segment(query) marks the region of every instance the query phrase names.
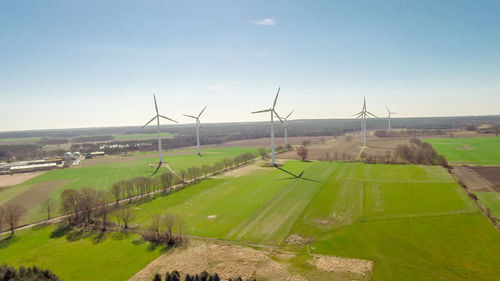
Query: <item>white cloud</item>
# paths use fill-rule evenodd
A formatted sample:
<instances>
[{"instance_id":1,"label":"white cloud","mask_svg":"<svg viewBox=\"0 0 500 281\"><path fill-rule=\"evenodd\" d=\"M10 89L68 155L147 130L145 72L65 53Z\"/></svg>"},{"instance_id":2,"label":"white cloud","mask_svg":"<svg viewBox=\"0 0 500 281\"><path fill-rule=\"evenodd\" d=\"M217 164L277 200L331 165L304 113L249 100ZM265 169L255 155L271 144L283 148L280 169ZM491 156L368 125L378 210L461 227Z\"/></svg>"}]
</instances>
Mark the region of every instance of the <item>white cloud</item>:
<instances>
[{"instance_id":1,"label":"white cloud","mask_svg":"<svg viewBox=\"0 0 500 281\"><path fill-rule=\"evenodd\" d=\"M276 20L271 18L264 18L266 19L258 20L252 20L251 23L253 24L267 26L274 26L276 24Z\"/></svg>"}]
</instances>

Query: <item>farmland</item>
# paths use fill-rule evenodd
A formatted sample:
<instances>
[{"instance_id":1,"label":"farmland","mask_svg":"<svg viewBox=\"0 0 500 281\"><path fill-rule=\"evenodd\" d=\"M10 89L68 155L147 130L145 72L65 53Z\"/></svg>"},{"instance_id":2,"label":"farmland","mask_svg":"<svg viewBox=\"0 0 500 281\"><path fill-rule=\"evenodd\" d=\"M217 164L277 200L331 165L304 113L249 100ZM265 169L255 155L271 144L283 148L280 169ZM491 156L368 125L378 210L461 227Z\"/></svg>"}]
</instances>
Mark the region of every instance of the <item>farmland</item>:
<instances>
[{"instance_id":1,"label":"farmland","mask_svg":"<svg viewBox=\"0 0 500 281\"><path fill-rule=\"evenodd\" d=\"M500 165L500 138L496 137L472 137L470 138L445 138L425 139L425 141L431 144L439 154L444 155L450 164L454 164L458 165L462 164L477 165Z\"/></svg>"},{"instance_id":2,"label":"farmland","mask_svg":"<svg viewBox=\"0 0 500 281\"><path fill-rule=\"evenodd\" d=\"M373 280L492 280L499 274L497 253L500 249L500 237L495 229L449 175L441 167L344 164L336 170L322 187L291 231L315 239L311 247L315 253L334 255L374 260L375 266Z\"/></svg>"},{"instance_id":3,"label":"farmland","mask_svg":"<svg viewBox=\"0 0 500 281\"><path fill-rule=\"evenodd\" d=\"M311 277L311 268L306 265L312 254L329 255L374 261L372 280L492 280L500 273L497 265L500 248L500 236L496 230L444 168L433 166L403 165L380 165L356 163L321 162L305 162L288 160L282 168L296 175L304 171L301 179L276 169L263 167L261 162L241 172L211 178L169 195L153 199L142 204L133 202L131 206L136 214L132 224L141 229L147 228L154 214L175 214L185 221L184 232L189 235L256 244L272 245L297 253L297 257L288 262L294 273ZM132 234L126 239L112 239L117 234L109 233L109 238L97 243L91 238L80 239L74 242L61 238L49 239L51 227L22 232L10 243L0 248L0 258L14 265L29 262L52 269L63 277L75 275L80 266L61 267L64 259L73 260L72 255L59 253L59 249L85 246L82 259L86 259L87 251L98 253L109 251L118 256L130 251L134 251L134 258L143 261L142 266L160 254L144 250L143 246L132 243L137 237ZM307 249L285 244L285 239L294 233L313 240ZM99 272L103 269L97 260L88 264L83 272ZM124 280L142 267L133 265L120 278L108 280ZM40 241L44 243L25 245L20 241ZM106 263L108 256L99 254L99 261ZM121 248L111 250L107 247Z\"/></svg>"},{"instance_id":4,"label":"farmland","mask_svg":"<svg viewBox=\"0 0 500 281\"><path fill-rule=\"evenodd\" d=\"M71 188L78 189L84 187L90 187L96 189L106 190L115 182L124 179L129 179L134 177L151 175L154 168L149 167L149 163L156 163L158 160L156 154L146 154L139 157L130 157L130 159L123 157L111 163L84 166L67 169L53 170L38 176L30 179L25 182L0 191L0 204L8 203L11 200L25 205L29 210L28 216L26 217L25 222L42 219L43 215L40 211L40 204L46 196L51 197L58 201L61 193L64 189ZM172 156L166 156L170 166L173 170L178 172L194 165L201 166L205 164L212 164L225 158L232 158L246 152L255 152L257 149L247 148L220 148L218 149L207 149L203 151L203 158L196 155L194 151L185 151L184 154L178 154L174 151ZM40 196L35 193L43 189L45 192Z\"/></svg>"},{"instance_id":5,"label":"farmland","mask_svg":"<svg viewBox=\"0 0 500 281\"><path fill-rule=\"evenodd\" d=\"M29 266L35 264L40 267L49 269L54 272L63 280L126 280L161 254L161 248L153 249L149 243L139 242L139 235L135 234L108 233L103 237L98 234L80 236L78 232L71 235L61 236L55 225L35 229L27 230L18 233L14 238L0 242L0 260L14 266Z\"/></svg>"},{"instance_id":6,"label":"farmland","mask_svg":"<svg viewBox=\"0 0 500 281\"><path fill-rule=\"evenodd\" d=\"M490 210L492 216L495 217L499 222L500 220L500 193L496 192L476 192L475 194L477 195L482 205Z\"/></svg>"}]
</instances>

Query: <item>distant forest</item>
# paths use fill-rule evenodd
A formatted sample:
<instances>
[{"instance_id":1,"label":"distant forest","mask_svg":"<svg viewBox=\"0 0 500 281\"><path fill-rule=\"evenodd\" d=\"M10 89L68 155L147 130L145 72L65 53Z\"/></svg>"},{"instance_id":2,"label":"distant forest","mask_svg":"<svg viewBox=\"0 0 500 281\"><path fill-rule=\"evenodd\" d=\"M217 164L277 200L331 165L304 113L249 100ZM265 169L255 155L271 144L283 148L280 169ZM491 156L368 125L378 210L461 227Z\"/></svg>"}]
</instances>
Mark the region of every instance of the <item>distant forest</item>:
<instances>
[{"instance_id":1,"label":"distant forest","mask_svg":"<svg viewBox=\"0 0 500 281\"><path fill-rule=\"evenodd\" d=\"M79 151L83 153L95 151L103 151L109 154L114 154L132 151L150 151L158 149L156 140L116 140L115 135L156 134L156 126L149 126L145 128L128 126L124 127L90 128L22 131L0 132L0 139L29 138L39 138L31 143L7 144L0 143L0 161L24 160L54 156L61 156L66 151L59 149L46 150L46 145L70 144L71 151ZM267 137L270 135L269 122L245 122L243 123L203 123L200 138L201 144L217 144L229 141ZM443 130L456 129L466 129L480 125L500 123L500 115L492 116L439 117L419 118L391 118L391 125L393 129L439 129ZM330 136L341 135L347 132L360 130L360 121L352 119L310 119L306 120L289 120L290 128L287 136ZM170 149L196 145L195 124L182 124L180 125L161 125L161 131L173 134L174 138L162 138L162 145ZM367 126L369 130L383 130L387 128L387 119L382 117L377 119L368 119ZM284 131L277 121L275 125L275 135L279 137L283 136Z\"/></svg>"}]
</instances>

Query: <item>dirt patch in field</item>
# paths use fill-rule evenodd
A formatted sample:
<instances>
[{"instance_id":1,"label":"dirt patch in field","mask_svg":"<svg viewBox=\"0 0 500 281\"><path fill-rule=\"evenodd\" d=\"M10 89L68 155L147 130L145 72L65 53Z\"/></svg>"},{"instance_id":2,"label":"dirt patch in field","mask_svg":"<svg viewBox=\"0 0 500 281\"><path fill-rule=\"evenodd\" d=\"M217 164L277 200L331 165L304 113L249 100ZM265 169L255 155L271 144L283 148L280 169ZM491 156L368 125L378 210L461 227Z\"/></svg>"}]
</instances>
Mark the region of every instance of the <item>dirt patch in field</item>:
<instances>
[{"instance_id":1,"label":"dirt patch in field","mask_svg":"<svg viewBox=\"0 0 500 281\"><path fill-rule=\"evenodd\" d=\"M57 190L57 189L65 184L69 180L60 180L56 181L51 181L47 182L39 183L35 185L29 189L5 202L4 205L12 203L20 204L21 205L29 211L30 210L39 204L45 199L53 192Z\"/></svg>"},{"instance_id":2,"label":"dirt patch in field","mask_svg":"<svg viewBox=\"0 0 500 281\"><path fill-rule=\"evenodd\" d=\"M335 224L335 221L331 219L319 218L315 219L314 219L311 221L320 226L331 226Z\"/></svg>"},{"instance_id":3,"label":"dirt patch in field","mask_svg":"<svg viewBox=\"0 0 500 281\"><path fill-rule=\"evenodd\" d=\"M262 168L263 162L264 161L258 161L256 163L242 167L229 171L217 176L218 178L237 177L246 175L253 171L258 170L267 169L263 167Z\"/></svg>"},{"instance_id":4,"label":"dirt patch in field","mask_svg":"<svg viewBox=\"0 0 500 281\"><path fill-rule=\"evenodd\" d=\"M293 234L291 235L285 239L284 243L288 245L292 245L303 246L312 243L312 239L311 238L307 238L303 236L300 234Z\"/></svg>"},{"instance_id":5,"label":"dirt patch in field","mask_svg":"<svg viewBox=\"0 0 500 281\"><path fill-rule=\"evenodd\" d=\"M183 275L188 274L199 273L205 270L209 272L217 273L221 278L225 280L239 276L245 279L252 277L265 280L305 280L300 275L292 274L287 270L287 266L272 259L263 251L259 251L248 247L220 242L214 242L195 240L191 240L188 247L181 249L175 249L161 256L150 264L145 268L129 280L134 281L151 280L154 274L159 273L163 275L168 271L177 270Z\"/></svg>"},{"instance_id":6,"label":"dirt patch in field","mask_svg":"<svg viewBox=\"0 0 500 281\"><path fill-rule=\"evenodd\" d=\"M311 263L316 266L320 269L324 271L331 272L350 272L358 274L365 276L372 271L373 267L373 262L365 260L343 258L331 256L317 255L313 255L313 260Z\"/></svg>"},{"instance_id":7,"label":"dirt patch in field","mask_svg":"<svg viewBox=\"0 0 500 281\"><path fill-rule=\"evenodd\" d=\"M202 146L207 148L212 147L250 147L254 148L261 147L270 147L270 138L260 138L256 139L248 139L244 140L232 141L215 145L210 145ZM323 141L321 140L328 141L334 138L331 136L316 136L312 137L303 136L299 137L288 137L288 143L294 146L301 145L303 141L310 141L313 143L318 143ZM280 146L285 146L284 137L275 137L275 143L276 147Z\"/></svg>"},{"instance_id":8,"label":"dirt patch in field","mask_svg":"<svg viewBox=\"0 0 500 281\"><path fill-rule=\"evenodd\" d=\"M455 167L451 170L454 176L466 186L469 190L474 191L495 191L495 185L490 181L479 173L473 168L462 166L464 167Z\"/></svg>"},{"instance_id":9,"label":"dirt patch in field","mask_svg":"<svg viewBox=\"0 0 500 281\"><path fill-rule=\"evenodd\" d=\"M39 171L37 172L21 173L10 175L0 175L0 189L1 191L2 187L7 187L19 184L24 182L30 179L40 175L46 172L47 171Z\"/></svg>"},{"instance_id":10,"label":"dirt patch in field","mask_svg":"<svg viewBox=\"0 0 500 281\"><path fill-rule=\"evenodd\" d=\"M214 219L218 216L216 215L210 215L206 217L209 219Z\"/></svg>"},{"instance_id":11,"label":"dirt patch in field","mask_svg":"<svg viewBox=\"0 0 500 281\"><path fill-rule=\"evenodd\" d=\"M476 167L469 167L484 178L488 180L493 186L492 189L497 192L500 192L500 166L496 166L482 167L474 166Z\"/></svg>"}]
</instances>

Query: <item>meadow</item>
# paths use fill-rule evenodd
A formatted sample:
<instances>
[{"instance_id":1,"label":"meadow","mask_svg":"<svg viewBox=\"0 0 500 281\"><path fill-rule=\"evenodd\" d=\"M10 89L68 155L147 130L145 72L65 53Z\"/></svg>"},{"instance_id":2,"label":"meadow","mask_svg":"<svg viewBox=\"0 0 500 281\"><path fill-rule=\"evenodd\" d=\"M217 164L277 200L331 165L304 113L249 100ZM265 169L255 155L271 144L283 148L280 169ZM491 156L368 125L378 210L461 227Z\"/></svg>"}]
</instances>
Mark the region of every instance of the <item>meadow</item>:
<instances>
[{"instance_id":1,"label":"meadow","mask_svg":"<svg viewBox=\"0 0 500 281\"><path fill-rule=\"evenodd\" d=\"M482 205L490 210L492 216L496 218L499 222L500 220L500 193L496 192L475 192L475 193L478 197Z\"/></svg>"},{"instance_id":2,"label":"meadow","mask_svg":"<svg viewBox=\"0 0 500 281\"><path fill-rule=\"evenodd\" d=\"M271 168L261 168L241 177L233 177L209 179L166 197L160 197L134 208L137 215L135 222L142 228L147 228L154 214L176 214L184 219L187 233L191 235L243 241L264 244L279 244L287 235L296 220L320 187L322 181L326 179L336 166L334 164L317 162L307 163L296 161L288 161L283 168L297 174L304 171L303 177L316 180L296 179L281 171Z\"/></svg>"},{"instance_id":3,"label":"meadow","mask_svg":"<svg viewBox=\"0 0 500 281\"><path fill-rule=\"evenodd\" d=\"M112 280L120 281L128 279L154 259L161 255L162 249L153 247L148 243L142 242L138 234L107 233L104 237L98 234L79 236L79 232L64 236L60 235L56 225L52 225L34 229L20 231L11 239L0 241L0 262L6 262L13 267L37 265L38 267L50 269L63 280L83 281L88 280L101 280L105 281Z\"/></svg>"},{"instance_id":4,"label":"meadow","mask_svg":"<svg viewBox=\"0 0 500 281\"><path fill-rule=\"evenodd\" d=\"M498 252L500 248L500 236L493 226L442 167L393 165L342 164L323 185L295 225L291 232L315 239L310 249L315 253L373 260L375 264L372 280L493 280L500 275Z\"/></svg>"},{"instance_id":5,"label":"meadow","mask_svg":"<svg viewBox=\"0 0 500 281\"><path fill-rule=\"evenodd\" d=\"M306 162L289 160L282 168L294 174L303 173L302 178L296 178L280 170L256 165L235 176L228 174L208 179L166 196L154 198L142 204L131 203L136 217L131 224L143 229L148 227L154 214L175 214L185 221L184 232L189 235L277 246L292 251L297 251L300 255L290 264L307 277L307 259L312 253L370 260L376 262L371 280L493 280L500 275L499 264L500 234L444 168L436 166L363 164L359 163ZM0 246L0 259L16 265L31 263L52 269L62 276L72 276L81 267L68 264L63 259L74 261L77 250L82 251L82 262L88 258L87 253L93 252L97 258L86 265L82 274L93 271L101 272L109 257L103 254L106 250L120 262L127 263L127 258L118 258L133 250L134 260L144 261L153 259L160 253L147 250L147 246L136 242L137 236L132 235L124 239L113 239L117 234L108 234L109 238L97 243L93 237L72 242L62 238L48 238L53 229L47 228L22 232L9 244ZM284 239L294 233L312 239L312 244L303 248L284 244ZM121 280L142 268L137 264L127 269Z\"/></svg>"},{"instance_id":6,"label":"meadow","mask_svg":"<svg viewBox=\"0 0 500 281\"><path fill-rule=\"evenodd\" d=\"M447 138L423 139L423 141L430 143L438 153L444 155L450 164L488 165L500 165L500 137L474 137L472 138Z\"/></svg>"},{"instance_id":7,"label":"meadow","mask_svg":"<svg viewBox=\"0 0 500 281\"><path fill-rule=\"evenodd\" d=\"M138 157L131 156L120 159L111 163L107 163L63 169L52 170L18 185L0 191L0 205L9 202L10 200L25 201L29 207L29 212L24 221L29 222L39 220L44 218L44 214L40 211L40 205L43 200L48 197L54 198L58 202L62 191L68 188L79 189L83 187L89 187L101 190L109 190L112 184L120 180L129 179L140 176L149 177L155 168L149 167L150 163L156 164L158 159L156 154L149 154L139 153ZM173 170L177 172L184 170L192 166L196 166L200 167L206 164L210 165L225 158L232 158L247 152L255 152L258 150L251 148L220 148L216 149L209 149L203 150L203 156L199 157L194 150L190 151L183 151L180 155L178 151L169 152L171 155L166 154L165 159ZM105 156L108 157L122 157L120 156ZM166 167L162 172L167 172Z\"/></svg>"}]
</instances>

